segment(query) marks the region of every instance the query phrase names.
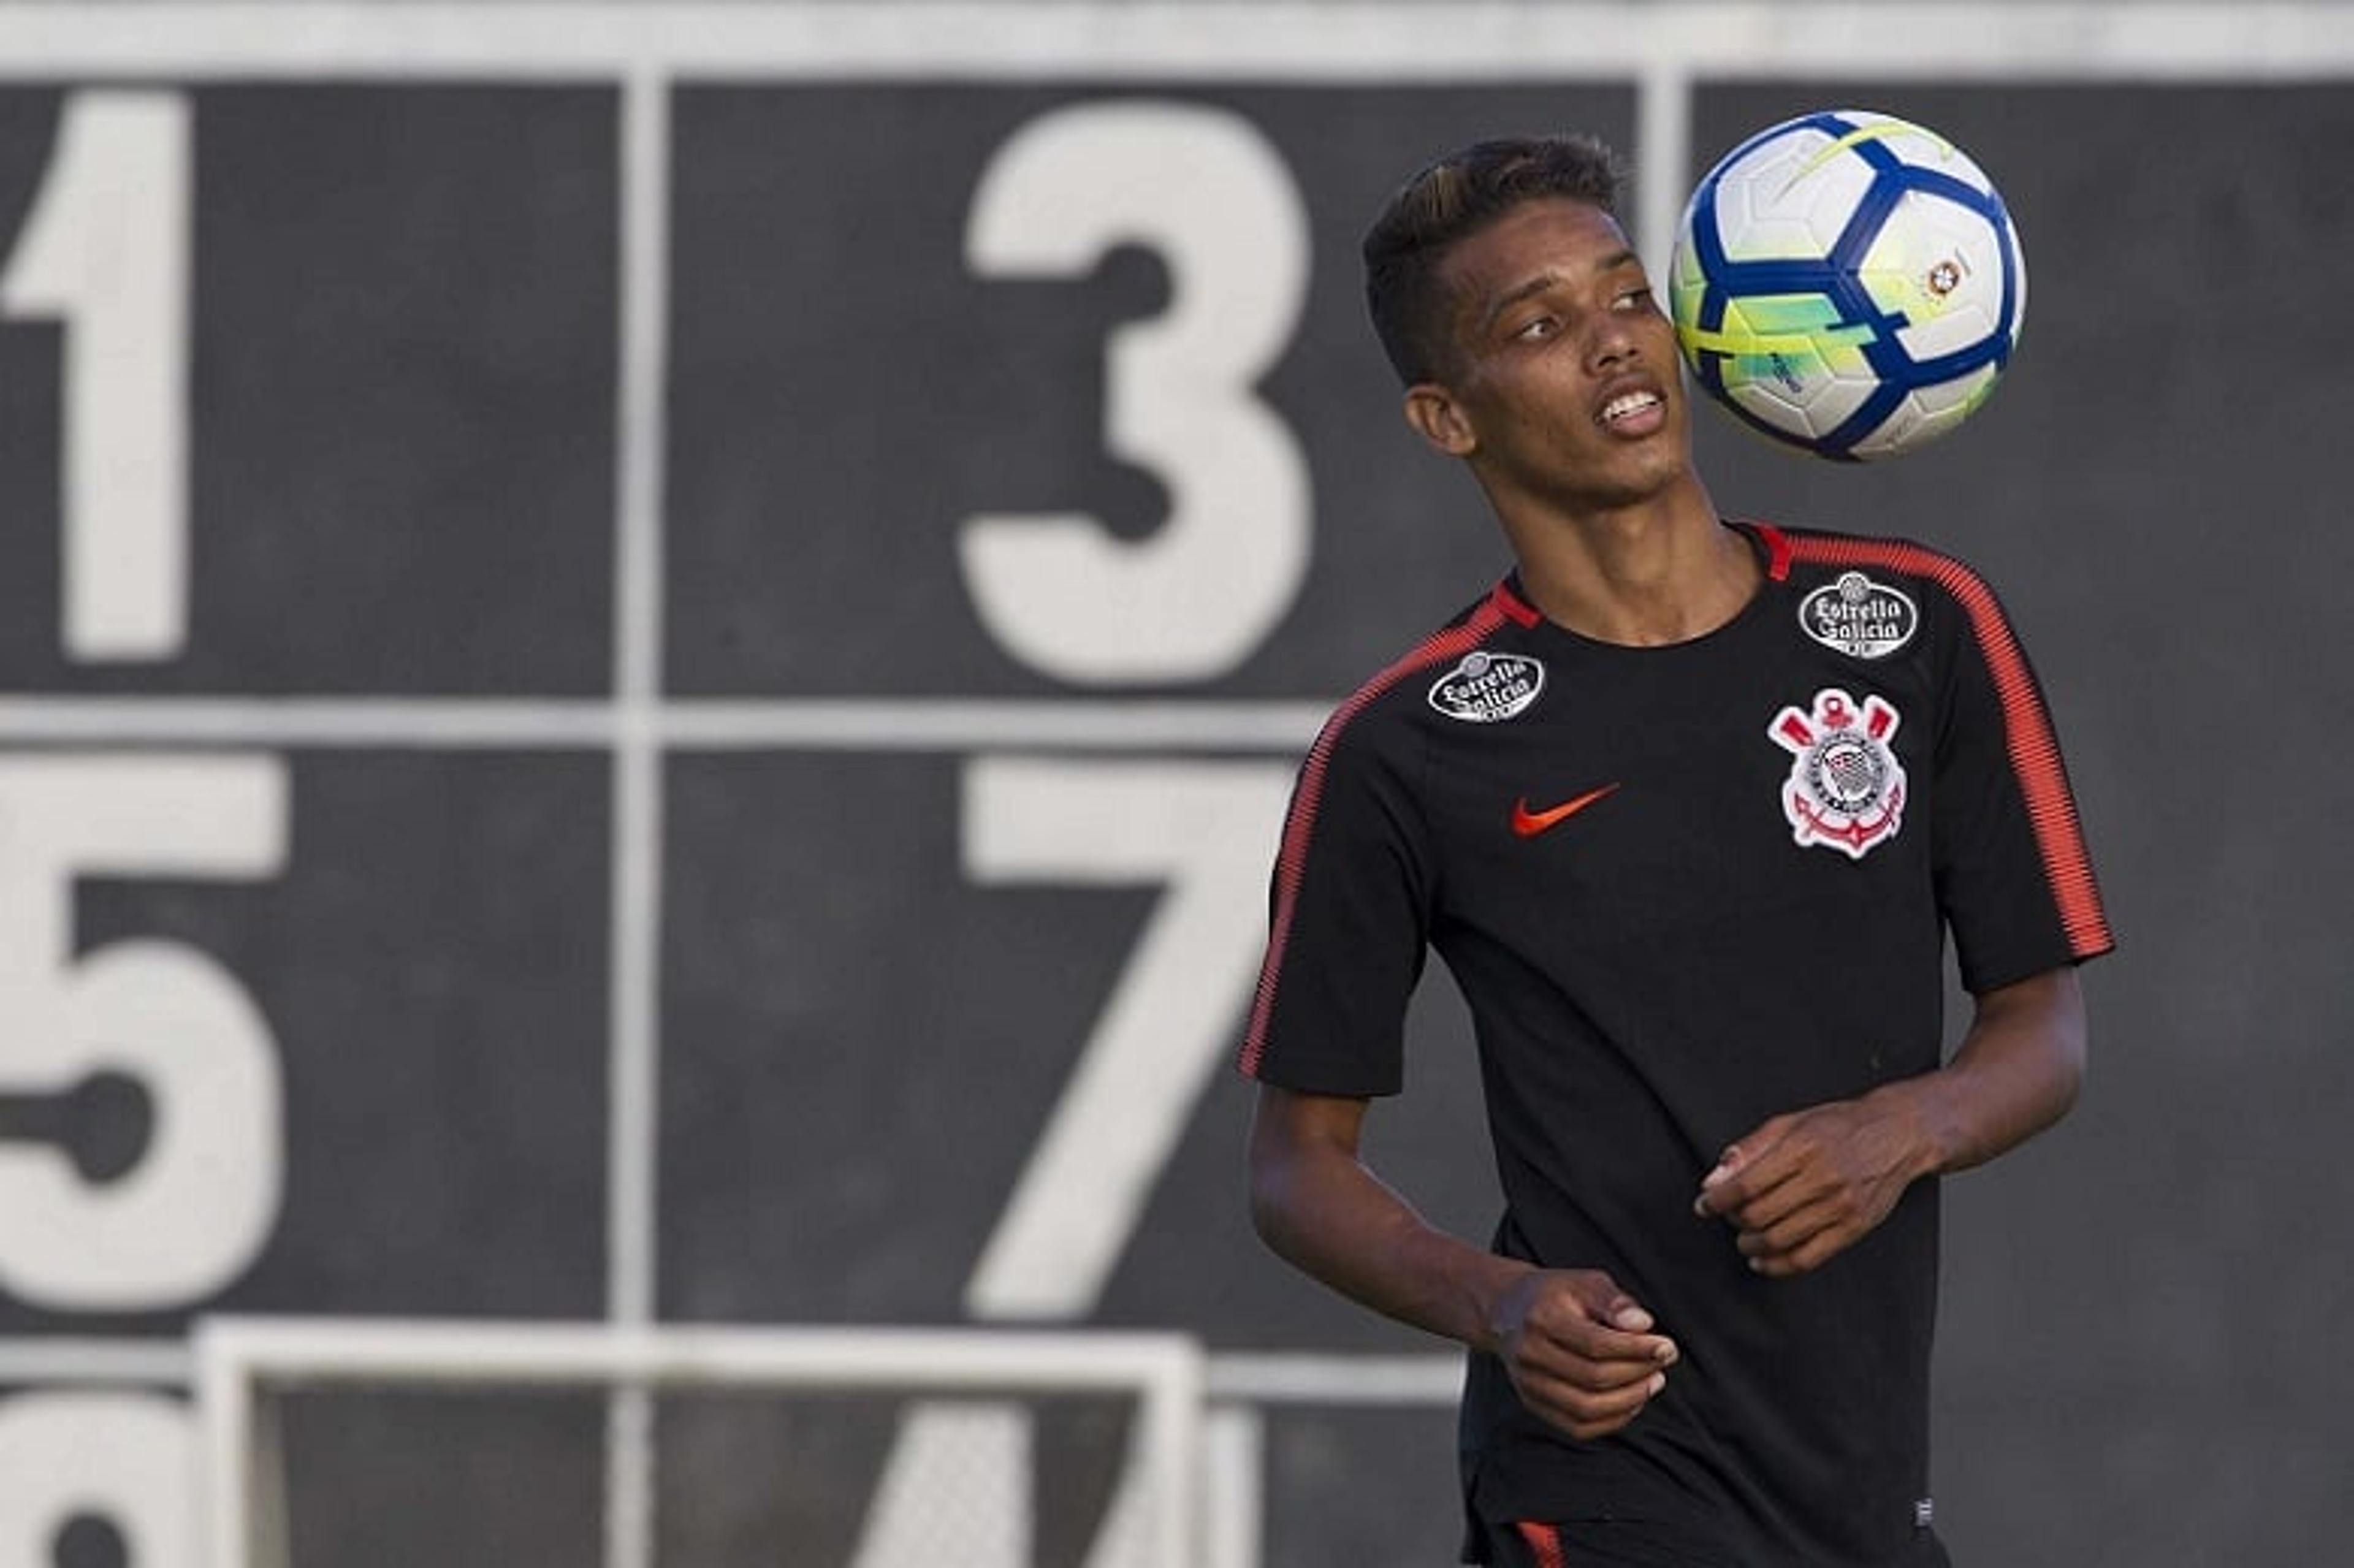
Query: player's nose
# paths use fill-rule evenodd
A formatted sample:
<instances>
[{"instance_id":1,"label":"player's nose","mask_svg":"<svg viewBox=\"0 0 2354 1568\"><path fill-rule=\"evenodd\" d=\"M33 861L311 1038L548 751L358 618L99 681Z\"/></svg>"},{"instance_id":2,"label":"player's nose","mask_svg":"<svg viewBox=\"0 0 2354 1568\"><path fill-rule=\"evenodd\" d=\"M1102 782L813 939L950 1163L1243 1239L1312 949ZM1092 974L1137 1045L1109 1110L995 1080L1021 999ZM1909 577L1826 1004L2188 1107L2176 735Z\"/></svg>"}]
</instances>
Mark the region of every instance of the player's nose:
<instances>
[{"instance_id":1,"label":"player's nose","mask_svg":"<svg viewBox=\"0 0 2354 1568\"><path fill-rule=\"evenodd\" d=\"M1601 316L1592 331L1587 346L1587 363L1597 371L1621 368L1640 356L1639 343L1628 319L1616 313L1607 313Z\"/></svg>"}]
</instances>

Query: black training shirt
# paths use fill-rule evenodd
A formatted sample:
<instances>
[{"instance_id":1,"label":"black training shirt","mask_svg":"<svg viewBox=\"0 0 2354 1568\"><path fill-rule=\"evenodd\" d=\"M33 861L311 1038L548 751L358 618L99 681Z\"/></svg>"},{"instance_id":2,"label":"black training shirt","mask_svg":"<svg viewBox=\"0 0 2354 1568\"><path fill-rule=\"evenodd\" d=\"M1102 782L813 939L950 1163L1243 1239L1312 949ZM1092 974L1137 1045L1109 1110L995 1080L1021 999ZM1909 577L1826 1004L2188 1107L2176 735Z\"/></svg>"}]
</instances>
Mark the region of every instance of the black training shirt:
<instances>
[{"instance_id":1,"label":"black training shirt","mask_svg":"<svg viewBox=\"0 0 2354 1568\"><path fill-rule=\"evenodd\" d=\"M1271 938L1240 1065L1255 1079L1304 1092L1357 1097L1399 1090L1405 1005L1428 948L1447 961L1473 1015L1505 1204L1496 1249L1550 1266L1606 1269L1684 1352L1662 1395L1620 1434L1581 1444L1525 1413L1493 1359L1475 1356L1463 1415L1467 1503L1479 1520L1611 1520L1668 1562L1748 1568L1942 1563L1927 1504L1927 1377L1936 1284L1936 1187L1918 1182L1880 1229L1815 1273L1775 1281L1750 1273L1726 1224L1691 1213L1701 1178L1725 1146L1769 1118L1934 1069L1941 1059L1944 942L1951 936L1966 986L1983 992L2107 950L2111 941L2043 696L1999 604L1967 566L1910 543L1746 525L1766 581L1732 622L1687 643L1638 649L1591 641L1542 618L1511 579L1341 705L1302 765L1274 875Z\"/></svg>"}]
</instances>

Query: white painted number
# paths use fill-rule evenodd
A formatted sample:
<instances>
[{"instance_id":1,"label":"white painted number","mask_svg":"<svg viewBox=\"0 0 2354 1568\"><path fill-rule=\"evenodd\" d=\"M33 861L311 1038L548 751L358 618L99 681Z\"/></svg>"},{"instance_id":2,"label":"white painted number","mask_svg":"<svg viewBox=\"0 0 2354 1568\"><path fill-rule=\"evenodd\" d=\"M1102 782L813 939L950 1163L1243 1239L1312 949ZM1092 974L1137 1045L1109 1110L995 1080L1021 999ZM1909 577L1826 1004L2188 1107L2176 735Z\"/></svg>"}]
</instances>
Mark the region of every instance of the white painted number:
<instances>
[{"instance_id":1,"label":"white painted number","mask_svg":"<svg viewBox=\"0 0 2354 1568\"><path fill-rule=\"evenodd\" d=\"M177 653L186 637L191 163L188 108L182 96L158 91L90 90L68 99L50 165L0 280L0 306L11 318L53 318L65 323L61 506L63 641L69 657L90 662L157 660Z\"/></svg>"},{"instance_id":2,"label":"white painted number","mask_svg":"<svg viewBox=\"0 0 2354 1568\"><path fill-rule=\"evenodd\" d=\"M1172 302L1160 317L1117 329L1107 348L1105 443L1111 455L1151 471L1168 489L1169 515L1148 541L1122 542L1087 514L974 516L960 538L964 574L981 621L1001 645L1038 671L1082 686L1211 681L1241 665L1291 609L1310 565L1312 517L1307 466L1292 433L1256 390L1293 335L1306 294L1310 253L1302 201L1280 157L1246 120L1203 105L1141 101L1077 105L1031 121L997 153L976 192L967 238L968 263L981 277L1079 277L1119 244L1146 246L1167 265ZM1288 763L1103 761L981 757L968 766L963 797L965 871L976 883L1165 886L967 1285L965 1307L978 1319L1074 1319L1094 1309L1246 1009L1260 958L1266 880L1293 778ZM950 1556L970 1568L1028 1568L1029 1416L1017 1406L923 1402L908 1412L853 1568ZM1118 1568L1140 1560L1152 1507L1190 1507L1190 1499L1148 1499L1132 1463L1086 1559L1087 1568Z\"/></svg>"},{"instance_id":3,"label":"white painted number","mask_svg":"<svg viewBox=\"0 0 2354 1568\"><path fill-rule=\"evenodd\" d=\"M1254 984L1263 943L1266 878L1293 779L1290 766L1269 762L1084 761L980 758L966 774L964 839L968 875L981 884L1166 885L967 1288L967 1308L977 1318L1076 1319L1092 1308L1132 1233L1160 1174L1216 1067L1225 1060Z\"/></svg>"},{"instance_id":4,"label":"white painted number","mask_svg":"<svg viewBox=\"0 0 2354 1568\"><path fill-rule=\"evenodd\" d=\"M87 1182L62 1150L23 1141L0 1142L0 1290L48 1308L89 1311L171 1308L202 1299L231 1281L259 1253L277 1218L282 1175L281 1082L276 1044L268 1023L239 982L211 958L183 944L140 938L77 954L71 906L78 875L264 879L285 864L288 808L283 766L271 758L146 758L60 755L0 757L0 1093L21 1096L68 1092L96 1072L121 1072L144 1086L153 1126L137 1164L103 1184Z\"/></svg>"},{"instance_id":5,"label":"white painted number","mask_svg":"<svg viewBox=\"0 0 2354 1568\"><path fill-rule=\"evenodd\" d=\"M1229 1051L1257 972L1267 866L1279 832L1294 769L1269 762L1103 761L981 757L968 766L962 836L968 877L986 885L1166 885L995 1228L965 1294L968 1311L982 1319L1067 1319L1084 1317L1098 1301L1203 1092ZM853 1568L949 1557L970 1568L1029 1568L1030 1418L1017 1406L920 1402L908 1412ZM1153 1510L1188 1504L1144 1495L1142 1467L1131 1462L1086 1560L1086 1568L1119 1568L1143 1560Z\"/></svg>"},{"instance_id":6,"label":"white painted number","mask_svg":"<svg viewBox=\"0 0 2354 1568\"><path fill-rule=\"evenodd\" d=\"M975 195L967 238L968 263L981 277L1077 277L1121 243L1149 247L1167 264L1172 298L1165 314L1117 329L1107 349L1106 445L1114 455L1149 470L1168 488L1169 515L1149 540L1121 541L1087 514L981 515L969 520L961 540L963 567L981 620L1002 645L1035 668L1073 683L1097 685L1214 679L1240 664L1291 607L1309 567L1312 507L1307 466L1293 434L1255 390L1293 334L1305 296L1310 256L1303 205L1281 157L1246 121L1226 111L1170 101L1081 104L1028 122L997 154Z\"/></svg>"},{"instance_id":7,"label":"white painted number","mask_svg":"<svg viewBox=\"0 0 2354 1568\"><path fill-rule=\"evenodd\" d=\"M120 1538L127 1568L197 1568L196 1452L191 1420L183 1405L159 1396L115 1393L21 1393L0 1404L0 1568L47 1568L62 1560L56 1547L59 1534L79 1518L101 1519Z\"/></svg>"}]
</instances>

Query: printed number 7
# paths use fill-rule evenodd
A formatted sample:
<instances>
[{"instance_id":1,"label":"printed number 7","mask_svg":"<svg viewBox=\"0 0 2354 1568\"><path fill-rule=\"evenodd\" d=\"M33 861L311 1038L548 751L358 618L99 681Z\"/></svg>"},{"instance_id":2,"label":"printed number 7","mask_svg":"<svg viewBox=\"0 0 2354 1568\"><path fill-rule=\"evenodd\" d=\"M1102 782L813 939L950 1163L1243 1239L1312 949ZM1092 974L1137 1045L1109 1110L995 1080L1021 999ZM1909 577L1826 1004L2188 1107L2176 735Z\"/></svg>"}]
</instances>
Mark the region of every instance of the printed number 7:
<instances>
[{"instance_id":1,"label":"printed number 7","mask_svg":"<svg viewBox=\"0 0 2354 1568\"><path fill-rule=\"evenodd\" d=\"M1281 763L981 759L972 763L966 778L964 841L968 873L975 881L1116 885L1164 881L1166 885L967 1287L967 1308L976 1318L1073 1319L1093 1308L1246 1005L1264 943L1265 886L1293 773Z\"/></svg>"}]
</instances>

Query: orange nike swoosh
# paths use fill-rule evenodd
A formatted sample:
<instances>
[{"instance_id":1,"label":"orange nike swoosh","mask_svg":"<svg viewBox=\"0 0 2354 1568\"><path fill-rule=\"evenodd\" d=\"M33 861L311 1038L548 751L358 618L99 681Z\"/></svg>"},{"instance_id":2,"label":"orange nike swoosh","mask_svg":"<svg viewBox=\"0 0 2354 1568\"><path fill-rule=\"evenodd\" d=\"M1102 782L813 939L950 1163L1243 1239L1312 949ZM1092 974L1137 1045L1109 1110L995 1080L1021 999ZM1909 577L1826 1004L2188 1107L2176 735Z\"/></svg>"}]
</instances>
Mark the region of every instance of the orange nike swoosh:
<instances>
[{"instance_id":1,"label":"orange nike swoosh","mask_svg":"<svg viewBox=\"0 0 2354 1568\"><path fill-rule=\"evenodd\" d=\"M1531 810L1524 797L1515 801L1511 817L1511 828L1516 834L1524 838L1534 837L1615 791L1619 786L1616 782L1598 788L1542 810Z\"/></svg>"}]
</instances>

